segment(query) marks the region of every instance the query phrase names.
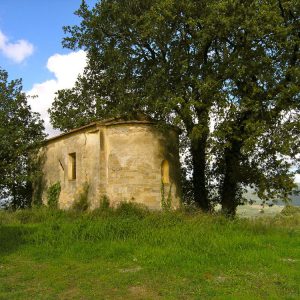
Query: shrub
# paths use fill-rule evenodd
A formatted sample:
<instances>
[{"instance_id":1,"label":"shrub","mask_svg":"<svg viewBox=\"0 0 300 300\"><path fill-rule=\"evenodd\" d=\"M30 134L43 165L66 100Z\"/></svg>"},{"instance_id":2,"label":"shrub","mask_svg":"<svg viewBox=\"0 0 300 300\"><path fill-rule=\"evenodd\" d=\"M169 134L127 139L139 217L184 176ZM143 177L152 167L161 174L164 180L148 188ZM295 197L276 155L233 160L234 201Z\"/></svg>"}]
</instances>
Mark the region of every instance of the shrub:
<instances>
[{"instance_id":1,"label":"shrub","mask_svg":"<svg viewBox=\"0 0 300 300\"><path fill-rule=\"evenodd\" d=\"M89 185L86 181L83 185L82 190L75 198L74 203L72 207L75 211L86 211L88 208L89 207L88 198Z\"/></svg>"},{"instance_id":2,"label":"shrub","mask_svg":"<svg viewBox=\"0 0 300 300\"><path fill-rule=\"evenodd\" d=\"M296 215L300 215L300 207L292 206L289 205L285 206L283 210L281 212L282 215L289 216Z\"/></svg>"},{"instance_id":3,"label":"shrub","mask_svg":"<svg viewBox=\"0 0 300 300\"><path fill-rule=\"evenodd\" d=\"M184 213L191 214L195 214L200 213L202 212L200 208L198 207L194 201L190 201L188 202L181 202L181 205L179 211L180 211Z\"/></svg>"},{"instance_id":4,"label":"shrub","mask_svg":"<svg viewBox=\"0 0 300 300\"><path fill-rule=\"evenodd\" d=\"M129 202L120 202L116 208L115 211L117 215L128 217L126 216L134 216L138 218L143 218L148 215L149 215L149 209L144 205L139 203Z\"/></svg>"},{"instance_id":5,"label":"shrub","mask_svg":"<svg viewBox=\"0 0 300 300\"><path fill-rule=\"evenodd\" d=\"M61 187L60 182L57 182L53 184L47 189L47 203L50 208L58 208L58 201L61 190Z\"/></svg>"},{"instance_id":6,"label":"shrub","mask_svg":"<svg viewBox=\"0 0 300 300\"><path fill-rule=\"evenodd\" d=\"M161 203L162 209L167 211L171 210L172 204L172 193L171 195L172 188L172 184L170 185L167 197L166 199L165 192L165 185L162 181L161 186Z\"/></svg>"},{"instance_id":7,"label":"shrub","mask_svg":"<svg viewBox=\"0 0 300 300\"><path fill-rule=\"evenodd\" d=\"M102 210L108 210L110 206L110 201L107 195L103 195L100 200L100 204L99 209Z\"/></svg>"}]
</instances>

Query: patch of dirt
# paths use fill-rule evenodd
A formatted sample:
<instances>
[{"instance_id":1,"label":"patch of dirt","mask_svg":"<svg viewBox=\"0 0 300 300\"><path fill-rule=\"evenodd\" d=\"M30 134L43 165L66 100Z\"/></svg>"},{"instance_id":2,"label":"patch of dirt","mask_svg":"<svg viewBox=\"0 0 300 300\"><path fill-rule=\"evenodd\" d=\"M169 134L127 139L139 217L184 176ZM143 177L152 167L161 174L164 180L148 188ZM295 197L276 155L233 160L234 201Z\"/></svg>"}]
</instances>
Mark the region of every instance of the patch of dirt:
<instances>
[{"instance_id":1,"label":"patch of dirt","mask_svg":"<svg viewBox=\"0 0 300 300\"><path fill-rule=\"evenodd\" d=\"M132 273L137 272L143 269L141 268L143 267L138 266L136 267L129 268L123 269L119 269L119 272L122 273Z\"/></svg>"},{"instance_id":2,"label":"patch of dirt","mask_svg":"<svg viewBox=\"0 0 300 300\"><path fill-rule=\"evenodd\" d=\"M216 282L221 283L223 283L229 278L225 276L218 276L214 278Z\"/></svg>"},{"instance_id":3,"label":"patch of dirt","mask_svg":"<svg viewBox=\"0 0 300 300\"><path fill-rule=\"evenodd\" d=\"M285 262L297 262L298 260L297 259L287 258L282 258L281 260Z\"/></svg>"},{"instance_id":4,"label":"patch of dirt","mask_svg":"<svg viewBox=\"0 0 300 300\"><path fill-rule=\"evenodd\" d=\"M229 277L224 275L215 276L214 274L208 273L204 273L203 276L204 279L208 281L215 281L217 283L221 283L219 284L223 283L229 279Z\"/></svg>"},{"instance_id":5,"label":"patch of dirt","mask_svg":"<svg viewBox=\"0 0 300 300\"><path fill-rule=\"evenodd\" d=\"M131 286L130 288L129 286L130 299L138 299L142 300L151 299L162 299L160 295L156 292L151 290L144 286Z\"/></svg>"},{"instance_id":6,"label":"patch of dirt","mask_svg":"<svg viewBox=\"0 0 300 300\"><path fill-rule=\"evenodd\" d=\"M76 287L72 287L74 288L69 288L58 295L58 299L62 300L79 299L84 299L84 298L81 294L80 290Z\"/></svg>"}]
</instances>

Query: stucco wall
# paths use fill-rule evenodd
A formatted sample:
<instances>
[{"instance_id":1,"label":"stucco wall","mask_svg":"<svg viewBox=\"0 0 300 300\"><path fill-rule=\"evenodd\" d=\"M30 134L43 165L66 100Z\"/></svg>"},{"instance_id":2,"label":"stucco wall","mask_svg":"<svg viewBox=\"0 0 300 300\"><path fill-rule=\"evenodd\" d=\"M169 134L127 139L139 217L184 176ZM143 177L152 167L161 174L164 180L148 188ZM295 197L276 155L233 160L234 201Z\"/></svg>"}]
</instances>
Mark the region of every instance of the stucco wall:
<instances>
[{"instance_id":1,"label":"stucco wall","mask_svg":"<svg viewBox=\"0 0 300 300\"><path fill-rule=\"evenodd\" d=\"M98 186L92 183L99 181L99 167L100 163L99 152L99 131L94 131L90 132L87 131L69 135L51 142L46 146L45 159L43 170L45 180L46 188L59 181L61 185L61 191L59 201L60 208L68 208L72 205L74 198L82 189L85 182L91 182L89 189L90 198L96 197L98 192L96 187ZM70 153L76 153L76 179L71 181L68 177L68 161ZM43 202L47 203L46 190L43 195Z\"/></svg>"},{"instance_id":2,"label":"stucco wall","mask_svg":"<svg viewBox=\"0 0 300 300\"><path fill-rule=\"evenodd\" d=\"M59 202L60 207L64 209L69 208L73 203L75 198L82 190L83 184L88 183L89 187L89 202L92 209L98 206L103 195L108 196L112 205L115 205L121 201L133 201L145 204L150 208L157 209L161 208L162 188L163 188L166 198L171 188L172 206L177 207L179 203L180 193L180 183L178 145L178 134L173 130L169 130L162 134L153 124L131 123L100 125L93 128L88 128L62 136L56 139L49 141L45 149L44 179L48 187L60 180L61 185L61 192ZM70 153L76 153L76 180L70 180L68 176L68 157ZM161 176L161 165L164 160L168 160L170 171L170 183L162 185ZM47 202L45 192L42 201Z\"/></svg>"},{"instance_id":3,"label":"stucco wall","mask_svg":"<svg viewBox=\"0 0 300 300\"><path fill-rule=\"evenodd\" d=\"M178 149L176 133L168 134L168 139L164 138L163 134L150 125L145 124L125 125L118 125L107 127L106 132L107 176L107 194L113 203L125 200L133 200L144 204L151 208L160 208L161 202L161 190L162 186L161 179L161 164L164 159L168 159L170 166L170 174L172 178L172 196L174 204L178 205L179 196L178 177L178 152L175 150ZM169 149L165 146L169 145Z\"/></svg>"}]
</instances>

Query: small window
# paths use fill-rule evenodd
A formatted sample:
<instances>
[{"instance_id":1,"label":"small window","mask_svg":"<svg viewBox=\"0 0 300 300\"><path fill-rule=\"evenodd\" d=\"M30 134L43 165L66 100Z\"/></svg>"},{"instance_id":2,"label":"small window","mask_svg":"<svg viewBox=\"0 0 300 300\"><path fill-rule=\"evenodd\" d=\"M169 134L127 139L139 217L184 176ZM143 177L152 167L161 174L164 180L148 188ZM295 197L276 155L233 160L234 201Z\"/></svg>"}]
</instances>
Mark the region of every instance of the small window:
<instances>
[{"instance_id":1,"label":"small window","mask_svg":"<svg viewBox=\"0 0 300 300\"><path fill-rule=\"evenodd\" d=\"M163 160L162 164L161 165L161 169L162 183L164 184L168 184L170 183L169 176L169 164L167 160Z\"/></svg>"},{"instance_id":2,"label":"small window","mask_svg":"<svg viewBox=\"0 0 300 300\"><path fill-rule=\"evenodd\" d=\"M68 174L69 180L75 180L76 178L76 153L70 153L69 155L68 170Z\"/></svg>"}]
</instances>

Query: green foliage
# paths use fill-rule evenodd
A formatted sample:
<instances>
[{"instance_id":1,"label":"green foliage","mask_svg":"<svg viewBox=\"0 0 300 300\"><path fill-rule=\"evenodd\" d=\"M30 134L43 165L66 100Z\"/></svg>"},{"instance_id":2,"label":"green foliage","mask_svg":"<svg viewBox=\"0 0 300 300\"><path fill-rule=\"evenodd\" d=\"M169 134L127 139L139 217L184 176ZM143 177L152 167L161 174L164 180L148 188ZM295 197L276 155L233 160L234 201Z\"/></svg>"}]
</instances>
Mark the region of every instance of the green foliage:
<instances>
[{"instance_id":1,"label":"green foliage","mask_svg":"<svg viewBox=\"0 0 300 300\"><path fill-rule=\"evenodd\" d=\"M108 196L107 195L103 195L100 200L100 204L99 207L101 210L105 210L109 209L110 205L110 201Z\"/></svg>"},{"instance_id":2,"label":"green foliage","mask_svg":"<svg viewBox=\"0 0 300 300\"><path fill-rule=\"evenodd\" d=\"M1 258L0 279L0 296L5 299L41 299L62 297L84 299L133 299L137 298L156 299L210 299L214 298L247 299L297 299L299 294L299 264L300 222L299 215L290 218L281 214L275 218L239 219L233 220L201 213L187 214L175 212L150 212L139 218L129 213L116 214L113 210L107 215L93 215L93 211L81 213L72 211L52 210L45 208L15 211L0 211L0 252ZM19 278L27 279L23 284Z\"/></svg>"},{"instance_id":3,"label":"green foliage","mask_svg":"<svg viewBox=\"0 0 300 300\"><path fill-rule=\"evenodd\" d=\"M59 196L61 191L61 187L60 182L57 182L48 187L47 192L47 201L48 207L53 208L51 209L56 209L58 208L58 204Z\"/></svg>"},{"instance_id":4,"label":"green foliage","mask_svg":"<svg viewBox=\"0 0 300 300\"><path fill-rule=\"evenodd\" d=\"M143 218L149 214L149 210L146 206L139 203L130 202L126 202L124 201L119 203L115 210L116 215L119 215L123 217L139 218Z\"/></svg>"},{"instance_id":5,"label":"green foliage","mask_svg":"<svg viewBox=\"0 0 300 300\"><path fill-rule=\"evenodd\" d=\"M163 210L169 211L171 209L172 205L172 184L168 185L165 185L162 181L161 183L161 206ZM165 194L165 191L166 187L169 187L168 193L166 198Z\"/></svg>"},{"instance_id":6,"label":"green foliage","mask_svg":"<svg viewBox=\"0 0 300 300\"><path fill-rule=\"evenodd\" d=\"M76 211L86 211L89 207L88 196L89 188L89 184L86 182L85 182L82 187L82 191L75 197L74 202L72 206L72 210L73 209Z\"/></svg>"},{"instance_id":7,"label":"green foliage","mask_svg":"<svg viewBox=\"0 0 300 300\"><path fill-rule=\"evenodd\" d=\"M125 114L129 118L141 111L162 122L180 126L183 130L184 149L182 153L189 153L186 158L191 171L194 202L207 212L215 203L221 203L225 214L234 216L237 205L244 202L242 191L249 186L255 189L261 199L286 199L294 187L291 166L298 166L297 156L299 152L300 112L299 22L300 6L297 0L275 1L236 1L156 0L150 1L128 0L121 1L101 0L90 10L84 1L76 13L81 19L80 26L65 26L66 37L63 42L65 47L72 49L84 48L88 54L87 67L73 89L59 91L50 111L51 119L55 127L65 130L99 119Z\"/></svg>"},{"instance_id":8,"label":"green foliage","mask_svg":"<svg viewBox=\"0 0 300 300\"><path fill-rule=\"evenodd\" d=\"M289 205L285 207L281 212L282 215L289 216L296 216L300 217L300 207L292 206Z\"/></svg>"},{"instance_id":9,"label":"green foliage","mask_svg":"<svg viewBox=\"0 0 300 300\"><path fill-rule=\"evenodd\" d=\"M9 81L7 72L0 68L0 162L0 199L4 199L9 200L10 206L14 209L27 207L31 205L32 197L32 184L40 170L40 165L37 160L37 153L45 136L43 132L44 127L39 115L32 112L27 102L27 97L22 90L22 80L16 80Z\"/></svg>"},{"instance_id":10,"label":"green foliage","mask_svg":"<svg viewBox=\"0 0 300 300\"><path fill-rule=\"evenodd\" d=\"M32 203L32 207L39 207L43 205L42 198L46 186L45 177L42 170L42 166L46 157L45 156L44 150L40 149L40 150L35 161L36 169L35 173L34 174L32 182L33 188Z\"/></svg>"}]
</instances>

